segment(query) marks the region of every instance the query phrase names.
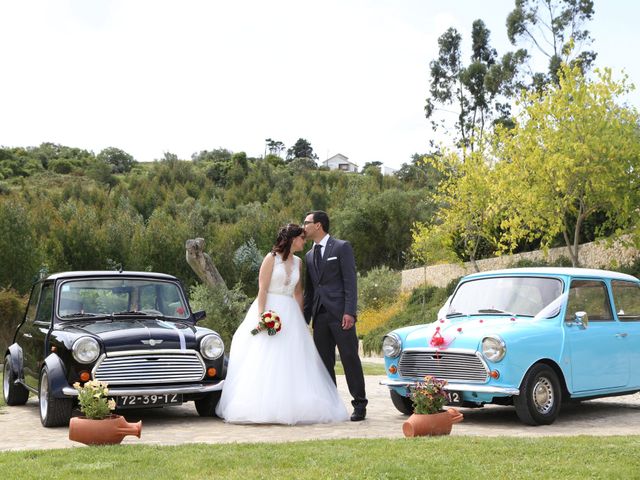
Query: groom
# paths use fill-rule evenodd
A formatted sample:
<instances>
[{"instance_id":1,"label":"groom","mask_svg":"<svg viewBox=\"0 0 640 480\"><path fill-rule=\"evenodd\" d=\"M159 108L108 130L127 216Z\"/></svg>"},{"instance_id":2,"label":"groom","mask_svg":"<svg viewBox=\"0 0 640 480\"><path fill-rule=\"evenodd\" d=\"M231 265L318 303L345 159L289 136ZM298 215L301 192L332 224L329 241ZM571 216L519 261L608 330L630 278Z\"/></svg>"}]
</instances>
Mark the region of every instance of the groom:
<instances>
[{"instance_id":1,"label":"groom","mask_svg":"<svg viewBox=\"0 0 640 480\"><path fill-rule=\"evenodd\" d=\"M360 359L358 355L358 339L356 333L357 286L355 261L351 245L346 241L334 238L329 235L329 216L323 211L314 211L307 214L303 223L306 237L314 242L314 246L306 255L306 277L304 297L304 315L308 324L313 317L313 334L315 345L324 364L335 383L335 350L337 346L344 369L348 387L353 398L352 403L354 410L351 418L352 422L365 420L367 403L364 378Z\"/></svg>"}]
</instances>

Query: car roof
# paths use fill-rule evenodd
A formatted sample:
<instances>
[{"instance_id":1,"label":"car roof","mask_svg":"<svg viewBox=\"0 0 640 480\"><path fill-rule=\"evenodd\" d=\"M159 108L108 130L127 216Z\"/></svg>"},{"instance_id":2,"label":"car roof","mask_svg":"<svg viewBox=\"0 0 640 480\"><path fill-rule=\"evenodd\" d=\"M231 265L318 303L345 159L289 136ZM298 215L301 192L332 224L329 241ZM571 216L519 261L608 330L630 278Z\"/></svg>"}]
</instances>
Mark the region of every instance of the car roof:
<instances>
[{"instance_id":1,"label":"car roof","mask_svg":"<svg viewBox=\"0 0 640 480\"><path fill-rule=\"evenodd\" d=\"M638 282L639 280L634 276L618 272L598 269L563 267L532 267L530 268L518 268L494 270L475 273L465 276L464 279L482 278L490 276L511 275L529 275L542 276L546 275L555 276L586 277L606 278L620 280L624 280Z\"/></svg>"},{"instance_id":2,"label":"car roof","mask_svg":"<svg viewBox=\"0 0 640 480\"><path fill-rule=\"evenodd\" d=\"M45 279L50 280L73 279L82 278L107 277L119 278L120 277L135 277L152 278L176 281L178 279L174 276L162 273L133 271L118 271L108 270L106 271L77 271L61 272L50 275Z\"/></svg>"}]
</instances>

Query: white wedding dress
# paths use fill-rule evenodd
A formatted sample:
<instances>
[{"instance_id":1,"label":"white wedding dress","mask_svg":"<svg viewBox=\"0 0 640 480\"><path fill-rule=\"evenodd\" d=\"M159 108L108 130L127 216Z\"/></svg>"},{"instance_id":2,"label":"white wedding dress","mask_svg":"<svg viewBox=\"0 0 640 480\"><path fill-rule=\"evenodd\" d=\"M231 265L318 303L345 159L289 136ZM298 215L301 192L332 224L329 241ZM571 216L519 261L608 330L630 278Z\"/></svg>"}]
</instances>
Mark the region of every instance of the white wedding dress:
<instances>
[{"instance_id":1,"label":"white wedding dress","mask_svg":"<svg viewBox=\"0 0 640 480\"><path fill-rule=\"evenodd\" d=\"M281 331L270 337L265 330L254 336L251 332L257 325L259 320L257 298L252 304L245 318L233 336L226 379L216 413L220 417L231 423L257 423L298 424L323 423L347 421L348 415L335 386L318 354L310 332L298 304L293 296L296 284L300 281L300 259L292 254L292 262L283 262L281 256L277 253L264 309L274 311L279 315L282 323Z\"/></svg>"}]
</instances>

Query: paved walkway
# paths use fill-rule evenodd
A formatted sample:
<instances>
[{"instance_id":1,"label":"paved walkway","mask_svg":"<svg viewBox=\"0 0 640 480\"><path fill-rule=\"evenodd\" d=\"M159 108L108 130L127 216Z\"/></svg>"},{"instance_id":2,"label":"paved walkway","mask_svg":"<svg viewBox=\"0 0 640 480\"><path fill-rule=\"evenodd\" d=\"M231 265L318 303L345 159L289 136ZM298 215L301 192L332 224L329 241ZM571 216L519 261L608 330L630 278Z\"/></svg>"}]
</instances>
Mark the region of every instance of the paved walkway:
<instances>
[{"instance_id":1,"label":"paved walkway","mask_svg":"<svg viewBox=\"0 0 640 480\"><path fill-rule=\"evenodd\" d=\"M130 422L141 418L143 423L142 438L125 437L124 444L172 445L190 443L216 443L309 440L351 438L402 438L401 425L406 418L393 407L386 387L378 385L383 376L366 376L367 392L370 401L367 419L362 422L297 426L265 425L238 425L226 424L218 418L200 418L191 402L182 406L152 410L125 415ZM573 435L631 435L640 433L640 394L595 400L563 408L559 418L553 425L537 427L525 426L519 422L512 407L489 406L479 409L461 409L465 416L464 422L454 425L452 435L531 437ZM0 416L0 450L16 450L85 447L69 440L67 428L43 428L39 421L37 400L33 396L24 407L4 407ZM349 405L350 399L343 376L338 376L338 386L345 404Z\"/></svg>"}]
</instances>

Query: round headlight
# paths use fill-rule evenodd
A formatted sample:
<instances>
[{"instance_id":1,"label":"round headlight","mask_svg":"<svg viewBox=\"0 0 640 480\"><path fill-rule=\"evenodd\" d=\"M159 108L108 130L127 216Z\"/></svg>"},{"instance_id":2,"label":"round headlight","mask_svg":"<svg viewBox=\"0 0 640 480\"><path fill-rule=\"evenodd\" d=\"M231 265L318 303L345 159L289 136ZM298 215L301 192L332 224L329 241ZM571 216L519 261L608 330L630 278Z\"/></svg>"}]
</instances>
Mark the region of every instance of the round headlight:
<instances>
[{"instance_id":1,"label":"round headlight","mask_svg":"<svg viewBox=\"0 0 640 480\"><path fill-rule=\"evenodd\" d=\"M390 357L396 357L400 354L402 347L402 343L400 339L397 334L392 333L385 336L383 340L383 344L382 349L385 356Z\"/></svg>"},{"instance_id":2,"label":"round headlight","mask_svg":"<svg viewBox=\"0 0 640 480\"><path fill-rule=\"evenodd\" d=\"M211 360L219 358L224 352L224 344L221 338L216 334L209 334L202 339L200 343L200 351L202 355L206 358Z\"/></svg>"},{"instance_id":3,"label":"round headlight","mask_svg":"<svg viewBox=\"0 0 640 480\"><path fill-rule=\"evenodd\" d=\"M482 352L485 358L493 362L498 362L503 359L506 353L506 344L498 335L486 337L482 340Z\"/></svg>"},{"instance_id":4,"label":"round headlight","mask_svg":"<svg viewBox=\"0 0 640 480\"><path fill-rule=\"evenodd\" d=\"M72 347L72 353L74 358L77 362L86 364L94 362L98 357L100 353L100 346L97 340L91 337L81 337L75 341Z\"/></svg>"}]
</instances>

